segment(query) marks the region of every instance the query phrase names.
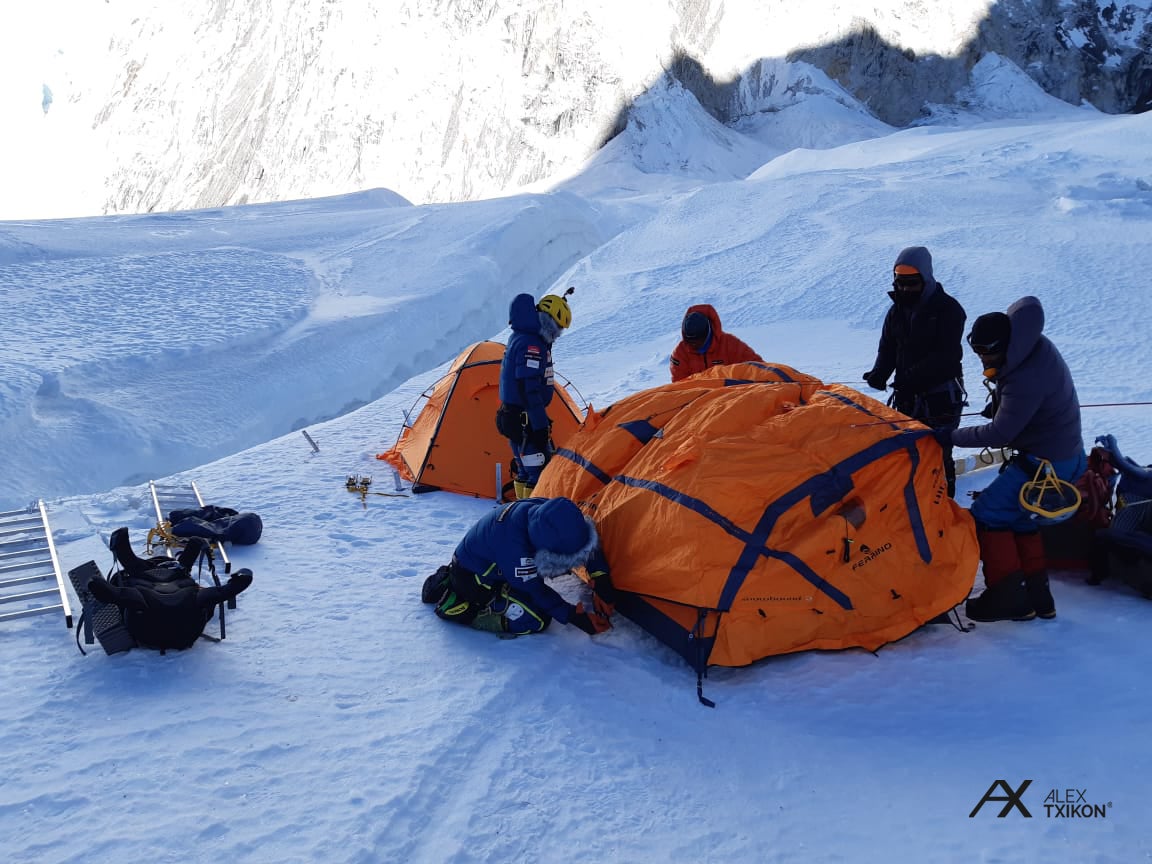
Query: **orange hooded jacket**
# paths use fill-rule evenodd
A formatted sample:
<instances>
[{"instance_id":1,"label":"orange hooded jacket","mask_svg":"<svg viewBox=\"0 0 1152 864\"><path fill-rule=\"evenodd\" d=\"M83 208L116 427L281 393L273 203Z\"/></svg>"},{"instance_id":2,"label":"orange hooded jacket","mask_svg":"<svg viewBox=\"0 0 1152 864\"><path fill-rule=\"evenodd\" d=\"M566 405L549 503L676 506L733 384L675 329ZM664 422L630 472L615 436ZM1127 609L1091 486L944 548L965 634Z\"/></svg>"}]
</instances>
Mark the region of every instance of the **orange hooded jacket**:
<instances>
[{"instance_id":1,"label":"orange hooded jacket","mask_svg":"<svg viewBox=\"0 0 1152 864\"><path fill-rule=\"evenodd\" d=\"M724 331L717 313L711 304L698 304L690 307L684 315L699 312L709 319L711 327L711 335L703 353L689 346L685 341L681 340L672 353L670 363L671 381L676 382L713 366L745 362L763 362L763 358L742 340L735 336Z\"/></svg>"}]
</instances>

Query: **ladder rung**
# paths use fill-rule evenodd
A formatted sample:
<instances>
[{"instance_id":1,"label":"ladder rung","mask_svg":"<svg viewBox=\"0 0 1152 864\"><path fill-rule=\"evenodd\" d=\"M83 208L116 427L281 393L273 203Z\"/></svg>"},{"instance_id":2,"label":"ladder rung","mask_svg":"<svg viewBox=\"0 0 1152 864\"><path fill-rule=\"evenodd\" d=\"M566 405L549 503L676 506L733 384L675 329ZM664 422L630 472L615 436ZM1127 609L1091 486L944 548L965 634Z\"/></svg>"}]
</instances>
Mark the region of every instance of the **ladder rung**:
<instances>
[{"instance_id":1,"label":"ladder rung","mask_svg":"<svg viewBox=\"0 0 1152 864\"><path fill-rule=\"evenodd\" d=\"M22 528L15 528L11 530L0 530L0 537L15 537L25 535L30 535L28 539L44 539L45 534L42 525ZM4 529L6 526L0 522L0 529Z\"/></svg>"},{"instance_id":2,"label":"ladder rung","mask_svg":"<svg viewBox=\"0 0 1152 864\"><path fill-rule=\"evenodd\" d=\"M50 558L33 561L0 566L0 574L14 573L40 566L47 566L51 569L52 563Z\"/></svg>"},{"instance_id":3,"label":"ladder rung","mask_svg":"<svg viewBox=\"0 0 1152 864\"><path fill-rule=\"evenodd\" d=\"M0 550L11 552L23 552L32 548L45 548L48 538L41 534L39 537L30 537L18 540L0 540Z\"/></svg>"},{"instance_id":4,"label":"ladder rung","mask_svg":"<svg viewBox=\"0 0 1152 864\"><path fill-rule=\"evenodd\" d=\"M37 511L35 507L18 510L0 512L0 519L5 519L11 517L25 517L31 514L35 515Z\"/></svg>"},{"instance_id":5,"label":"ladder rung","mask_svg":"<svg viewBox=\"0 0 1152 864\"><path fill-rule=\"evenodd\" d=\"M0 562L11 560L20 557L26 557L33 554L42 554L50 551L47 546L41 546L22 550L0 553Z\"/></svg>"},{"instance_id":6,"label":"ladder rung","mask_svg":"<svg viewBox=\"0 0 1152 864\"><path fill-rule=\"evenodd\" d=\"M12 586L31 583L54 577L54 573L50 569L43 573L18 577L0 581L0 588L7 588Z\"/></svg>"},{"instance_id":7,"label":"ladder rung","mask_svg":"<svg viewBox=\"0 0 1152 864\"><path fill-rule=\"evenodd\" d=\"M0 621L18 619L63 610L63 605L58 603L50 605L12 612L0 613ZM71 615L67 612L65 612L67 626L71 628L72 624Z\"/></svg>"},{"instance_id":8,"label":"ladder rung","mask_svg":"<svg viewBox=\"0 0 1152 864\"><path fill-rule=\"evenodd\" d=\"M53 595L57 593L55 587L41 590L29 592L22 594L6 595L0 595L0 603L4 603L25 601L41 597Z\"/></svg>"}]
</instances>

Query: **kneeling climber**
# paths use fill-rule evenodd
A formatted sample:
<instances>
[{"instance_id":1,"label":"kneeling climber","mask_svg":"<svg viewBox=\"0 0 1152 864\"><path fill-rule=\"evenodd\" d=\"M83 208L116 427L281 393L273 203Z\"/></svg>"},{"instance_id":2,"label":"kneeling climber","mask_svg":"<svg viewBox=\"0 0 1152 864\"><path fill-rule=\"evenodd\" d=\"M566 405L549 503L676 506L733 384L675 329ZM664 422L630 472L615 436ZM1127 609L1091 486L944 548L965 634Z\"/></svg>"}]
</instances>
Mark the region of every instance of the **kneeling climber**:
<instances>
[{"instance_id":1,"label":"kneeling climber","mask_svg":"<svg viewBox=\"0 0 1152 864\"><path fill-rule=\"evenodd\" d=\"M607 577L608 569L594 524L569 498L525 498L502 506L483 516L466 534L456 548L452 561L428 577L422 588L422 602L433 605L438 617L477 629L516 636L544 631L553 619L575 626L592 636L611 628L607 615L585 610L582 603L571 604L544 581L583 565L592 578Z\"/></svg>"}]
</instances>

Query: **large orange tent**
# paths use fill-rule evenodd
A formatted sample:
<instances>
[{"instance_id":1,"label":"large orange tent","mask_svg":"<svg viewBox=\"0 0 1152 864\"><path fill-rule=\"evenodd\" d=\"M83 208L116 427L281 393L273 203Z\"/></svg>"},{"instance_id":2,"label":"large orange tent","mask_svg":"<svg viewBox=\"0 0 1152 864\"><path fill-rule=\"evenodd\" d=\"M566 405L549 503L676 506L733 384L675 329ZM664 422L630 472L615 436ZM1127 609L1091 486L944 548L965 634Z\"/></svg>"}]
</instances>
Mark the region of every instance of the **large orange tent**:
<instances>
[{"instance_id":1,"label":"large orange tent","mask_svg":"<svg viewBox=\"0 0 1152 864\"><path fill-rule=\"evenodd\" d=\"M708 665L742 666L767 656L810 649L874 648L904 636L966 598L979 565L975 529L969 513L947 497L940 450L927 428L846 386L827 384L783 365L746 363L714 368L687 379L634 394L589 417L546 468L535 494L570 497L595 518L620 596L617 608L680 653L701 674Z\"/></svg>"},{"instance_id":2,"label":"large orange tent","mask_svg":"<svg viewBox=\"0 0 1152 864\"><path fill-rule=\"evenodd\" d=\"M509 442L496 431L495 418L499 404L499 374L506 345L485 340L469 346L456 357L447 373L421 395L425 403L413 421L404 425L394 446L377 457L388 462L413 484L414 493L442 490L482 497L497 497L501 487L511 480ZM558 447L567 441L580 425L584 414L563 386L556 384L554 398L547 412L553 423L552 438Z\"/></svg>"}]
</instances>

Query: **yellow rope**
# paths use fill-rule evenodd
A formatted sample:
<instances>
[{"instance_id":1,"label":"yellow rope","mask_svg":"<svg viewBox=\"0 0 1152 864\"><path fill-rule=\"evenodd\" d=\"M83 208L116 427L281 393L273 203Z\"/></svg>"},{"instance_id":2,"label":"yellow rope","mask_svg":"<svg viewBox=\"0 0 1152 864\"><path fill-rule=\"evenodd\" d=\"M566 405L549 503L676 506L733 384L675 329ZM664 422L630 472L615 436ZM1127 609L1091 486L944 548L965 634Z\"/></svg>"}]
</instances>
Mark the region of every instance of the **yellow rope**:
<instances>
[{"instance_id":1,"label":"yellow rope","mask_svg":"<svg viewBox=\"0 0 1152 864\"><path fill-rule=\"evenodd\" d=\"M1024 510L1051 522L1059 522L1072 516L1079 509L1081 502L1081 495L1076 486L1058 477L1050 461L1040 458L1036 472L1032 480L1022 485L1019 494L1019 503Z\"/></svg>"}]
</instances>

